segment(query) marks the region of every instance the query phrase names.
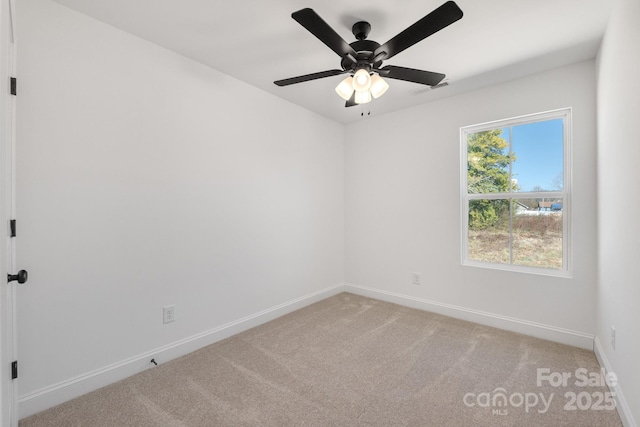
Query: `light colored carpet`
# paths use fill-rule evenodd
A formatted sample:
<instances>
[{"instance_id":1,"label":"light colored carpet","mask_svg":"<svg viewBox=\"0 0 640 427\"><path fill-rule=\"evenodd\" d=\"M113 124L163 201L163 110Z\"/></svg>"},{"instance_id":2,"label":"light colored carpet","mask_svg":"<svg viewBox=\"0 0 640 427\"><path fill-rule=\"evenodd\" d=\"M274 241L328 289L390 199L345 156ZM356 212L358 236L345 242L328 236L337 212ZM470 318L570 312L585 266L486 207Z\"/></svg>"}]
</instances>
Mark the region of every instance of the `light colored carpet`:
<instances>
[{"instance_id":1,"label":"light colored carpet","mask_svg":"<svg viewBox=\"0 0 640 427\"><path fill-rule=\"evenodd\" d=\"M23 420L21 426L457 426L622 426L615 410L595 409L599 394L609 391L603 386L576 386L575 370L583 367L590 373L598 373L600 368L592 352L346 293L342 293L250 330ZM550 373L572 373L566 386L552 387L547 380L537 386L537 368L548 368ZM573 409L565 393L583 393ZM502 400L492 398L502 391L512 401L501 407ZM547 401L553 395L547 412L540 396ZM538 396L539 403L533 407L533 394ZM529 399L528 411L522 399Z\"/></svg>"}]
</instances>

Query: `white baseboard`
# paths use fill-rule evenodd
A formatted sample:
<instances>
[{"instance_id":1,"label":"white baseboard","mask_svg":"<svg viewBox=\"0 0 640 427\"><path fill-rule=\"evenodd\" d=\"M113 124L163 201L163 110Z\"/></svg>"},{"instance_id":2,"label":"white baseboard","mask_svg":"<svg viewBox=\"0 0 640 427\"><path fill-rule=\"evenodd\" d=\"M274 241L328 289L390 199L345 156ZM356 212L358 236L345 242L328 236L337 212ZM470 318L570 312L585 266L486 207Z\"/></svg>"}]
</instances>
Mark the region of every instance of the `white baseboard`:
<instances>
[{"instance_id":1,"label":"white baseboard","mask_svg":"<svg viewBox=\"0 0 640 427\"><path fill-rule=\"evenodd\" d=\"M594 337L588 334L523 320L409 296L347 283L341 283L325 289L318 291L201 333L96 370L26 394L18 398L20 419L26 417L92 391L136 374L152 367L149 361L153 358L162 363L169 361L246 330L342 292L347 292L461 319L591 350L594 346ZM631 416L626 403L622 400L627 412ZM637 427L632 420L627 426Z\"/></svg>"},{"instance_id":2,"label":"white baseboard","mask_svg":"<svg viewBox=\"0 0 640 427\"><path fill-rule=\"evenodd\" d=\"M515 318L433 301L353 284L345 283L344 291L368 297L440 314L493 327L565 344L590 350L593 349L594 336L589 334Z\"/></svg>"},{"instance_id":3,"label":"white baseboard","mask_svg":"<svg viewBox=\"0 0 640 427\"><path fill-rule=\"evenodd\" d=\"M611 392L615 393L616 408L623 424L626 427L637 427L637 424L633 416L619 384L615 386L609 387ZM603 349L598 337L596 336L594 340L594 350L596 357L602 368L605 368L606 373L615 372L612 368Z\"/></svg>"},{"instance_id":4,"label":"white baseboard","mask_svg":"<svg viewBox=\"0 0 640 427\"><path fill-rule=\"evenodd\" d=\"M284 315L337 294L344 291L344 284L340 283L330 287L304 296L217 327L208 331L201 333L113 364L35 391L26 394L18 398L18 411L20 418L29 416L138 373L153 366L149 361L153 358L160 363L166 362Z\"/></svg>"}]
</instances>

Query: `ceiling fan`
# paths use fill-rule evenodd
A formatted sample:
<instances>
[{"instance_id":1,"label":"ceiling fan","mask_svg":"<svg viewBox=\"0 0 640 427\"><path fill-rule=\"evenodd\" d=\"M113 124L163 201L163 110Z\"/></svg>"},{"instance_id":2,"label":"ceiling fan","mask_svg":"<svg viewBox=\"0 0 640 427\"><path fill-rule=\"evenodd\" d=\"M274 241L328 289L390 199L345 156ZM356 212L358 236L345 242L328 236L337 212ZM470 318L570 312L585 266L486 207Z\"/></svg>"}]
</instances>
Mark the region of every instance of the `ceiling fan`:
<instances>
[{"instance_id":1,"label":"ceiling fan","mask_svg":"<svg viewBox=\"0 0 640 427\"><path fill-rule=\"evenodd\" d=\"M462 18L463 12L454 1L448 1L413 24L382 45L372 40L366 40L372 26L366 21L356 22L352 27L352 32L357 40L349 44L343 39L312 9L307 8L291 13L293 18L337 54L341 57L341 69L335 69L274 81L277 86L285 86L343 74L350 74L336 87L336 91L346 102L345 107L366 103L382 95L389 87L381 76L430 86L438 85L444 78L445 74L391 65L381 66L383 61L387 60L424 39Z\"/></svg>"}]
</instances>

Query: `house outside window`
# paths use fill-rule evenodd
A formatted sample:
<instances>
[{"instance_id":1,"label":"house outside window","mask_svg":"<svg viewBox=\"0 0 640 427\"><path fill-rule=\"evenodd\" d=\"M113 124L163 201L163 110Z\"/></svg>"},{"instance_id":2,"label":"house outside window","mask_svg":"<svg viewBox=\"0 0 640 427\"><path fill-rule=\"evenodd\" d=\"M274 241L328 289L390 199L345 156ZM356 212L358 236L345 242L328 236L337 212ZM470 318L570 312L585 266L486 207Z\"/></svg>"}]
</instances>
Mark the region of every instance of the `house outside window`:
<instances>
[{"instance_id":1,"label":"house outside window","mask_svg":"<svg viewBox=\"0 0 640 427\"><path fill-rule=\"evenodd\" d=\"M531 273L565 276L571 276L570 214L571 164L571 108L566 108L461 128L461 185L462 265L501 269Z\"/></svg>"}]
</instances>

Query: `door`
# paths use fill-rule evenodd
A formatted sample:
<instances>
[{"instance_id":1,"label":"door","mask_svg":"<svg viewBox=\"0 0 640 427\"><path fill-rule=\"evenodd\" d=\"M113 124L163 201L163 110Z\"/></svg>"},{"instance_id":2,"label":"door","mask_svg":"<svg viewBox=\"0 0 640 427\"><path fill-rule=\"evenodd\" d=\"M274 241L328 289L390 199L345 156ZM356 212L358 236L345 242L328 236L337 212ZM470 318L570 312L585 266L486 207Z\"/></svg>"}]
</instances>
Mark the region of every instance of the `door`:
<instances>
[{"instance_id":1,"label":"door","mask_svg":"<svg viewBox=\"0 0 640 427\"><path fill-rule=\"evenodd\" d=\"M17 281L9 281L8 274L16 274L15 244L10 220L15 218L15 97L11 77L15 77L15 49L16 45L15 28L15 0L0 0L0 170L0 200L2 204L0 211L0 224L5 225L5 242L0 249L0 426L18 426L17 399L17 381L12 378L17 374L16 351L15 293Z\"/></svg>"}]
</instances>

